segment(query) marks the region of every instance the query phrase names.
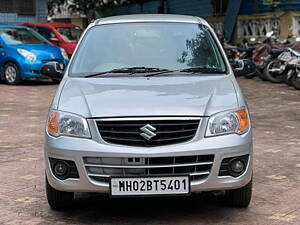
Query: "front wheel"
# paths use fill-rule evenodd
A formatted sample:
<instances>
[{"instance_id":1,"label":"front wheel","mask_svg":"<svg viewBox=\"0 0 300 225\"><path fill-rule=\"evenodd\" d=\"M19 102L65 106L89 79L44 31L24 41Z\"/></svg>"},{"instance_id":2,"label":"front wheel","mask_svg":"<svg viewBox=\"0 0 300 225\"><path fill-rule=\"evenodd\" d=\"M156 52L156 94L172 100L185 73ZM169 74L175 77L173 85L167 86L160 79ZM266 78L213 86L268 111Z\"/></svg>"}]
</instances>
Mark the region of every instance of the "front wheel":
<instances>
[{"instance_id":1,"label":"front wheel","mask_svg":"<svg viewBox=\"0 0 300 225\"><path fill-rule=\"evenodd\" d=\"M283 76L283 82L286 84L290 86L291 84L292 86L291 79L294 75L295 74L295 70L294 69L290 69L284 73Z\"/></svg>"},{"instance_id":2,"label":"front wheel","mask_svg":"<svg viewBox=\"0 0 300 225\"><path fill-rule=\"evenodd\" d=\"M270 62L269 62L265 69L264 70L264 74L267 79L273 83L281 83L283 78L282 73L285 71L282 71L282 67L283 65L278 60L274 60Z\"/></svg>"},{"instance_id":3,"label":"front wheel","mask_svg":"<svg viewBox=\"0 0 300 225\"><path fill-rule=\"evenodd\" d=\"M244 208L248 207L249 204L251 200L252 194L252 178L251 181L245 186L238 189L231 190L227 190L225 195L227 203L231 206L235 207Z\"/></svg>"},{"instance_id":4,"label":"front wheel","mask_svg":"<svg viewBox=\"0 0 300 225\"><path fill-rule=\"evenodd\" d=\"M7 84L14 85L19 84L23 81L22 80L18 66L14 63L10 62L12 63L7 63L4 67L4 79Z\"/></svg>"},{"instance_id":5,"label":"front wheel","mask_svg":"<svg viewBox=\"0 0 300 225\"><path fill-rule=\"evenodd\" d=\"M263 70L259 68L256 68L256 73L261 80L266 81L267 81L267 79L263 72Z\"/></svg>"},{"instance_id":6,"label":"front wheel","mask_svg":"<svg viewBox=\"0 0 300 225\"><path fill-rule=\"evenodd\" d=\"M294 87L298 90L300 90L300 77L298 77L298 74L296 74L291 78L291 82Z\"/></svg>"},{"instance_id":7,"label":"front wheel","mask_svg":"<svg viewBox=\"0 0 300 225\"><path fill-rule=\"evenodd\" d=\"M66 208L71 206L74 200L74 193L72 192L65 192L54 189L49 183L47 177L46 178L46 192L48 203L52 209L59 209Z\"/></svg>"},{"instance_id":8,"label":"front wheel","mask_svg":"<svg viewBox=\"0 0 300 225\"><path fill-rule=\"evenodd\" d=\"M257 74L255 73L247 75L243 76L248 79L251 79L257 76Z\"/></svg>"}]
</instances>

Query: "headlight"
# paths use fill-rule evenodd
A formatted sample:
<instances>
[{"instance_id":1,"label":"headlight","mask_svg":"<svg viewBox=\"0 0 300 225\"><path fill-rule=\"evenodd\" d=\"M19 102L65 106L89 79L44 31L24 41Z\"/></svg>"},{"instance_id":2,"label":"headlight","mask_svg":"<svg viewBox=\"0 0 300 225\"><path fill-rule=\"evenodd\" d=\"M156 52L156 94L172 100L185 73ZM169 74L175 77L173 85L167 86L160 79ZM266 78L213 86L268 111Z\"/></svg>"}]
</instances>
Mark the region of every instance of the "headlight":
<instances>
[{"instance_id":1,"label":"headlight","mask_svg":"<svg viewBox=\"0 0 300 225\"><path fill-rule=\"evenodd\" d=\"M36 55L33 53L24 49L17 49L18 52L27 60L31 62L35 62L36 60Z\"/></svg>"},{"instance_id":2,"label":"headlight","mask_svg":"<svg viewBox=\"0 0 300 225\"><path fill-rule=\"evenodd\" d=\"M63 56L63 58L68 60L69 58L66 52L63 48L60 48L62 56Z\"/></svg>"},{"instance_id":3,"label":"headlight","mask_svg":"<svg viewBox=\"0 0 300 225\"><path fill-rule=\"evenodd\" d=\"M250 124L248 112L246 109L239 109L241 110L234 111L224 112L216 114L210 117L208 124L208 126L206 132L206 137L235 133L238 134L242 134L246 132L249 128L249 122Z\"/></svg>"},{"instance_id":4,"label":"headlight","mask_svg":"<svg viewBox=\"0 0 300 225\"><path fill-rule=\"evenodd\" d=\"M49 113L47 124L47 130L49 134L56 137L61 136L71 136L76 137L89 138L91 137L89 129L88 124L85 118L70 113L53 110Z\"/></svg>"}]
</instances>

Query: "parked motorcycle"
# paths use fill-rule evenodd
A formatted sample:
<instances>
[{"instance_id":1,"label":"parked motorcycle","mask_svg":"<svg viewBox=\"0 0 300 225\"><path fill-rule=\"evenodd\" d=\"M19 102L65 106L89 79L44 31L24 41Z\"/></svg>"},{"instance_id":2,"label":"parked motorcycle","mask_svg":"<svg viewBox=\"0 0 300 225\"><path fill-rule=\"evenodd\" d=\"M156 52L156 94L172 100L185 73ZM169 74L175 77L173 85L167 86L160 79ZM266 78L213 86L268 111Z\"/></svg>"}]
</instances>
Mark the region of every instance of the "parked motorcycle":
<instances>
[{"instance_id":1,"label":"parked motorcycle","mask_svg":"<svg viewBox=\"0 0 300 225\"><path fill-rule=\"evenodd\" d=\"M232 66L233 66L237 63L240 58L240 54L237 46L232 45L225 42L223 43L223 47L225 51L229 61Z\"/></svg>"},{"instance_id":2,"label":"parked motorcycle","mask_svg":"<svg viewBox=\"0 0 300 225\"><path fill-rule=\"evenodd\" d=\"M273 31L269 32L268 32L266 36L267 38L262 45L257 46L257 48L253 51L253 55L252 60L256 65L257 69L257 74L261 79L265 81L269 80L273 82L281 82L283 78L279 76L274 79L273 78L272 74L269 74L269 70L272 69L270 70L276 69L276 75L277 75L279 67L281 66L282 62L278 61L277 59L280 54L287 48L291 47L295 47L294 45L290 43L288 39L281 41L277 40L275 35ZM283 68L282 66L280 72ZM300 46L296 46L296 47L300 47Z\"/></svg>"},{"instance_id":3,"label":"parked motorcycle","mask_svg":"<svg viewBox=\"0 0 300 225\"><path fill-rule=\"evenodd\" d=\"M283 78L283 75L286 70L287 66L287 64L292 58L292 49L284 49L286 50L280 49L272 49L268 57L266 57L266 66L264 69L264 75L266 79L274 83L278 83L282 82Z\"/></svg>"}]
</instances>

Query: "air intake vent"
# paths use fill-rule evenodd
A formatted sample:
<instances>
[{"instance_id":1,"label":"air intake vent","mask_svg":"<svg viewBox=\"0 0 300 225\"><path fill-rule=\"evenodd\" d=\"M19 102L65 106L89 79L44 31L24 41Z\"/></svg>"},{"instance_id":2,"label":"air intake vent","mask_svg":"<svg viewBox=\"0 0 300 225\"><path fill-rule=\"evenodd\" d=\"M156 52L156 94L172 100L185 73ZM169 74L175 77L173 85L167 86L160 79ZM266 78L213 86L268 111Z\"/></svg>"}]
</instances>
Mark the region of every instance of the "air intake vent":
<instances>
[{"instance_id":1,"label":"air intake vent","mask_svg":"<svg viewBox=\"0 0 300 225\"><path fill-rule=\"evenodd\" d=\"M191 177L191 181L198 181L206 178L209 176L213 163L214 159L214 155L196 155L192 156L186 156L164 157L142 158L128 158L106 157L84 157L83 159L85 167L89 177L94 180L101 182L108 183L110 177L113 176L125 176L123 177L139 175L140 176L145 176L178 175L189 174Z\"/></svg>"}]
</instances>

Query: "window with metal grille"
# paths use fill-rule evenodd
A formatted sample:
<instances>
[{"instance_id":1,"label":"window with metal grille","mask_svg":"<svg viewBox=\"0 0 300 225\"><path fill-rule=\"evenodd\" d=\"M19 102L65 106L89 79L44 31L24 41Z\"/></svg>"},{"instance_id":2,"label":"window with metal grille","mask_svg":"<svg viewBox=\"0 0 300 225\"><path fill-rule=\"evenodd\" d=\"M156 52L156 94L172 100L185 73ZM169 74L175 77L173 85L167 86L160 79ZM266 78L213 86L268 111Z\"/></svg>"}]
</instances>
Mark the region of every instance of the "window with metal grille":
<instances>
[{"instance_id":1,"label":"window with metal grille","mask_svg":"<svg viewBox=\"0 0 300 225\"><path fill-rule=\"evenodd\" d=\"M35 15L36 11L36 0L0 0L0 13L16 13L22 15Z\"/></svg>"},{"instance_id":2,"label":"window with metal grille","mask_svg":"<svg viewBox=\"0 0 300 225\"><path fill-rule=\"evenodd\" d=\"M16 5L18 6L17 9L18 14L23 15L35 15L36 11L36 0L25 0L27 1L21 0L17 0L18 4Z\"/></svg>"},{"instance_id":3,"label":"window with metal grille","mask_svg":"<svg viewBox=\"0 0 300 225\"><path fill-rule=\"evenodd\" d=\"M16 1L14 0L0 0L0 13L16 13L17 9L16 11Z\"/></svg>"}]
</instances>

